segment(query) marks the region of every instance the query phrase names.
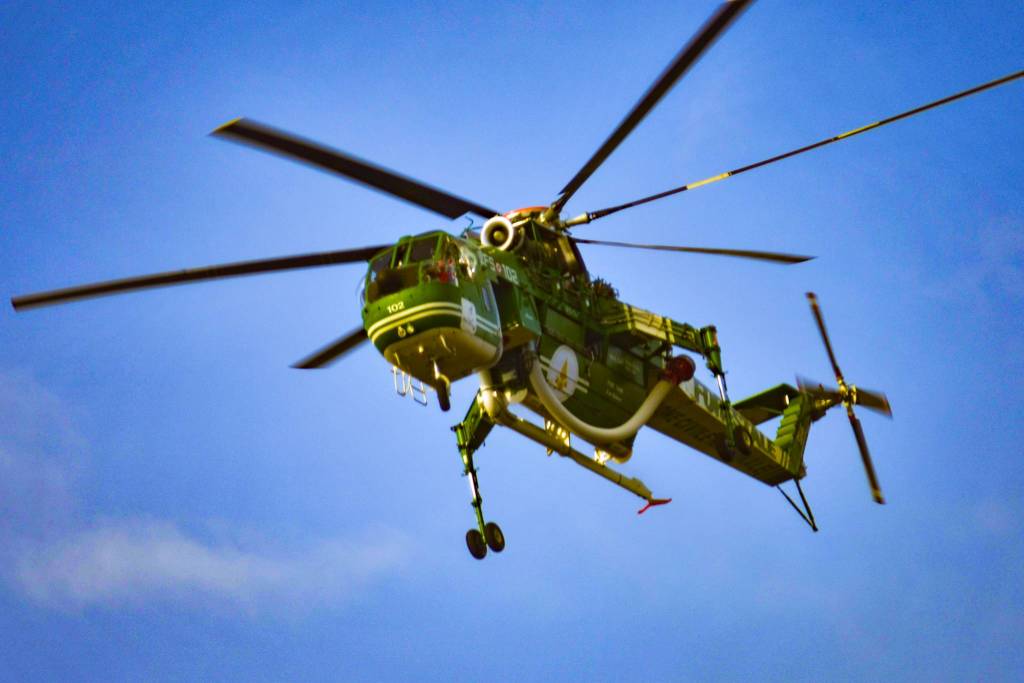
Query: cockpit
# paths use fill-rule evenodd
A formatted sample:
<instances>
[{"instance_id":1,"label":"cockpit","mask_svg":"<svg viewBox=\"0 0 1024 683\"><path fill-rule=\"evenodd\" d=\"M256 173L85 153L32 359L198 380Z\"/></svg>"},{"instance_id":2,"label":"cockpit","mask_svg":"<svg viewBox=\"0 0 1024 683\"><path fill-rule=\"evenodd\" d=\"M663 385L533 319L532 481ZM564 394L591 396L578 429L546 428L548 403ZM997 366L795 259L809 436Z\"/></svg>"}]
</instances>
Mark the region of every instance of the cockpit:
<instances>
[{"instance_id":1,"label":"cockpit","mask_svg":"<svg viewBox=\"0 0 1024 683\"><path fill-rule=\"evenodd\" d=\"M371 259L365 282L364 303L371 303L382 297L422 283L457 281L460 253L458 242L447 233L436 231L401 240L393 247L376 255Z\"/></svg>"}]
</instances>

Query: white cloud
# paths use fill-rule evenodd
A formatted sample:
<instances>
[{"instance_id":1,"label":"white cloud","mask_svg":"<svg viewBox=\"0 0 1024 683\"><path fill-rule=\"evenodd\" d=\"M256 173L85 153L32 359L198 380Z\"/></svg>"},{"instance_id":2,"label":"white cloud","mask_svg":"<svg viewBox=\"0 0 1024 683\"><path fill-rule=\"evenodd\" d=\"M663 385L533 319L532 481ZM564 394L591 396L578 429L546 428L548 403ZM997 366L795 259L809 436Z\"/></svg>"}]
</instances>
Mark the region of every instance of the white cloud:
<instances>
[{"instance_id":1,"label":"white cloud","mask_svg":"<svg viewBox=\"0 0 1024 683\"><path fill-rule=\"evenodd\" d=\"M374 581L400 570L411 546L405 536L385 530L358 539L311 539L302 545L283 547L265 539L231 540L231 529L221 529L213 540L189 532L173 521L140 516L81 519L75 486L89 446L74 428L73 410L24 373L0 371L0 415L4 415L4 428L0 433L0 578L36 603L65 610L92 606L119 607L171 602L199 609L220 605L258 612L267 609L306 610L345 603Z\"/></svg>"},{"instance_id":2,"label":"white cloud","mask_svg":"<svg viewBox=\"0 0 1024 683\"><path fill-rule=\"evenodd\" d=\"M366 583L401 566L406 555L406 541L395 533L380 533L377 538L356 542L341 540L320 541L297 552L246 549L235 543L206 543L185 533L169 521L141 519L106 520L56 541L24 547L17 560L15 575L17 584L35 601L59 607L128 605L171 600L199 605L211 600L257 611L266 607L311 608L325 603L336 604L352 597Z\"/></svg>"}]
</instances>

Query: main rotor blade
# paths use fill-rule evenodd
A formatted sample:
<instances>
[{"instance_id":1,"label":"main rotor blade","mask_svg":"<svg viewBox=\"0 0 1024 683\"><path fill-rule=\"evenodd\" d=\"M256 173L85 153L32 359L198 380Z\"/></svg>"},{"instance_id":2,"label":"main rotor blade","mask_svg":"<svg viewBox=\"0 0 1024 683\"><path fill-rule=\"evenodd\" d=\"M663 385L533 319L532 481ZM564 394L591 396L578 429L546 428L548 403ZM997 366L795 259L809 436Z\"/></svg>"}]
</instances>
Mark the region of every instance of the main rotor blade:
<instances>
[{"instance_id":1,"label":"main rotor blade","mask_svg":"<svg viewBox=\"0 0 1024 683\"><path fill-rule=\"evenodd\" d=\"M885 503L869 452L866 440L860 422L853 412L852 408L848 407L847 413L857 441L864 468L866 472L874 501L879 504Z\"/></svg>"},{"instance_id":2,"label":"main rotor blade","mask_svg":"<svg viewBox=\"0 0 1024 683\"><path fill-rule=\"evenodd\" d=\"M343 355L369 339L364 327L358 327L331 343L312 354L292 365L293 368L302 369L313 369L322 368L336 361Z\"/></svg>"},{"instance_id":3,"label":"main rotor blade","mask_svg":"<svg viewBox=\"0 0 1024 683\"><path fill-rule=\"evenodd\" d=\"M369 247L224 264L118 279L13 297L10 302L17 311L102 296L158 287L253 274L366 261L376 253L392 245L379 245Z\"/></svg>"},{"instance_id":4,"label":"main rotor blade","mask_svg":"<svg viewBox=\"0 0 1024 683\"><path fill-rule=\"evenodd\" d=\"M605 246L689 253L719 255L761 260L790 265L808 261L815 257L760 251L728 249L641 244L574 238L571 239L578 243Z\"/></svg>"},{"instance_id":5,"label":"main rotor blade","mask_svg":"<svg viewBox=\"0 0 1024 683\"><path fill-rule=\"evenodd\" d=\"M807 292L807 296L816 322L822 338L837 381L843 382L844 380L833 351L816 295L812 292Z\"/></svg>"},{"instance_id":6,"label":"main rotor blade","mask_svg":"<svg viewBox=\"0 0 1024 683\"><path fill-rule=\"evenodd\" d=\"M660 100L743 11L751 4L753 0L729 0L719 6L708 20L683 48L603 144L560 192L559 196L548 210L553 214L559 213L569 199L586 181L655 106Z\"/></svg>"},{"instance_id":7,"label":"main rotor blade","mask_svg":"<svg viewBox=\"0 0 1024 683\"><path fill-rule=\"evenodd\" d=\"M584 214L571 220L570 224L585 224L620 211L703 186L731 177L834 143L909 117L914 115L1004 84L1024 76L1024 70L1022 70L955 94L860 127L766 159L653 195L615 206Z\"/></svg>"},{"instance_id":8,"label":"main rotor blade","mask_svg":"<svg viewBox=\"0 0 1024 683\"><path fill-rule=\"evenodd\" d=\"M236 141L302 162L324 171L332 172L450 218L456 218L468 212L487 218L497 215L497 211L458 197L387 169L334 149L251 120L241 118L229 122L212 131L211 135Z\"/></svg>"}]
</instances>

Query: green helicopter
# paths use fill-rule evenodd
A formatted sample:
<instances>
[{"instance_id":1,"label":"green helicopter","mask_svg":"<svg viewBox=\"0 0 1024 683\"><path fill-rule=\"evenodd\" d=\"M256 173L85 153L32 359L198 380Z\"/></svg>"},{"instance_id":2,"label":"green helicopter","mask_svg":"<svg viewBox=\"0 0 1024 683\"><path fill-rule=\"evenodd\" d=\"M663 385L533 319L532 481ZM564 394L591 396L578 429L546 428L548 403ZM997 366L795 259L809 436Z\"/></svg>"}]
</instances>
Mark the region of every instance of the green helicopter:
<instances>
[{"instance_id":1,"label":"green helicopter","mask_svg":"<svg viewBox=\"0 0 1024 683\"><path fill-rule=\"evenodd\" d=\"M402 238L393 244L227 264L127 278L14 297L11 305L20 310L141 289L275 271L353 263L368 264L362 291L362 324L294 365L303 369L323 368L368 340L392 367L396 390L426 403L429 386L443 411L450 408L450 384L474 375L480 384L464 418L453 429L469 487L477 524L465 534L469 551L477 560L506 547L502 529L484 516L474 455L495 426L504 426L643 499L641 512L672 499L655 497L641 480L623 475L611 465L630 459L638 430L647 426L780 491L814 531L818 527L799 482L805 475L804 453L811 425L833 407L843 406L853 429L875 502L884 502L855 405L892 417L886 395L846 383L838 364L815 295L807 294L838 385L830 389L808 379L776 386L736 402L729 395L715 326L692 326L622 302L612 285L587 271L579 245L598 245L749 258L784 264L802 263L811 257L758 251L607 242L576 237L570 231L613 213L716 182L859 134L1023 77L1024 70L767 159L634 201L564 219L561 214L569 199L727 28L753 1L733 0L722 3L551 204L499 212L339 151L244 118L218 127L211 135L253 146L353 180L452 219L473 213L486 221L455 236L439 230ZM696 380L694 354L702 359L714 381L711 387ZM757 426L778 417L780 421L773 439ZM779 486L793 480L799 494L800 506ZM540 418L539 424L513 412L520 405ZM574 446L573 437L592 446L588 454Z\"/></svg>"}]
</instances>

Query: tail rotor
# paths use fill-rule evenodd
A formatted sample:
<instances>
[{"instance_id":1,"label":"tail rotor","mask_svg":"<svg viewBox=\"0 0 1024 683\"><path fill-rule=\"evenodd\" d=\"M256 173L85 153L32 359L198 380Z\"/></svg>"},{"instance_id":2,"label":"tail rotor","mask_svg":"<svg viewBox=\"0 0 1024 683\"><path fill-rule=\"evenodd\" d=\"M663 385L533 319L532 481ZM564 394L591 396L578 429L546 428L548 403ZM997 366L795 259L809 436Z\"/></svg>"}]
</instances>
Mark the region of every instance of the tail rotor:
<instances>
[{"instance_id":1,"label":"tail rotor","mask_svg":"<svg viewBox=\"0 0 1024 683\"><path fill-rule=\"evenodd\" d=\"M856 439L874 501L879 504L884 504L884 498L875 471L861 424L854 411L854 405L859 405L892 418L890 403L884 393L861 388L851 384L847 384L838 365L816 296L813 292L808 292L807 296L836 378L837 388L828 388L817 382L804 378L798 378L799 389L813 398L817 407L823 411L837 405L844 406Z\"/></svg>"}]
</instances>

